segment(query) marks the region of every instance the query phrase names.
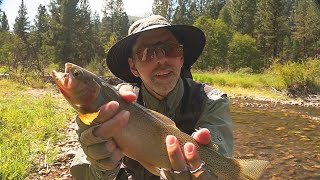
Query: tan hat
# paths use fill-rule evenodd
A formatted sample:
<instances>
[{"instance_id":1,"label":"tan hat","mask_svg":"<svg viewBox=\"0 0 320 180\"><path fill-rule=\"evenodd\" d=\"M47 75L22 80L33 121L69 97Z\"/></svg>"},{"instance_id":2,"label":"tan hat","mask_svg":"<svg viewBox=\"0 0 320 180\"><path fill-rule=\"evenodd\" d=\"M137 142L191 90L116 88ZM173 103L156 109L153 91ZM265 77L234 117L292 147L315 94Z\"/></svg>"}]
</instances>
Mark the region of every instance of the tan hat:
<instances>
[{"instance_id":1,"label":"tan hat","mask_svg":"<svg viewBox=\"0 0 320 180\"><path fill-rule=\"evenodd\" d=\"M183 52L184 62L182 69L190 70L191 66L194 64L202 52L206 41L204 33L198 28L193 26L187 25L172 25L163 17L159 15L153 15L139 20L138 20L131 25L128 32L128 36L122 39L112 46L107 55L106 61L109 68L114 75L123 80L127 82L135 83L141 81L139 77L134 76L131 72L128 62L128 58L132 56L132 48L136 40L140 33L151 30L161 28L165 28L171 31L179 43L183 44L184 54Z\"/></svg>"}]
</instances>

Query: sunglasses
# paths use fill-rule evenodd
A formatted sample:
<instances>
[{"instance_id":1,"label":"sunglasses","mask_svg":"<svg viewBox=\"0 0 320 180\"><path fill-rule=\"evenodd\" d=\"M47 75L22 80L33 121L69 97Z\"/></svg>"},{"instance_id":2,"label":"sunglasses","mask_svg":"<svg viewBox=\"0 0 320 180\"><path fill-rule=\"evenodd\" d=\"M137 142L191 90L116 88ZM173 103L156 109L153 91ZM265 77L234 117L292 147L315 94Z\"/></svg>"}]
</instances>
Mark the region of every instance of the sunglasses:
<instances>
[{"instance_id":1,"label":"sunglasses","mask_svg":"<svg viewBox=\"0 0 320 180\"><path fill-rule=\"evenodd\" d=\"M153 60L157 58L161 58L163 56L170 57L175 58L173 57L178 57L183 55L183 45L179 43L175 42L158 42L158 43L137 49L136 55L139 60L148 62Z\"/></svg>"}]
</instances>

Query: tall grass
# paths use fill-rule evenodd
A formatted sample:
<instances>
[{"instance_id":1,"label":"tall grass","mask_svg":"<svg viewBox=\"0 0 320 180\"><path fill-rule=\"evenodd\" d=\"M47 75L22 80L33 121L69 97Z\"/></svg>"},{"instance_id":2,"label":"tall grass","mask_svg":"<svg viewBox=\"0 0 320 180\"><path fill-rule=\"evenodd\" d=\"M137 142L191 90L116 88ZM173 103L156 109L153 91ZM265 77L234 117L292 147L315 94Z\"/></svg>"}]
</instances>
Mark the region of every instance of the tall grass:
<instances>
[{"instance_id":1,"label":"tall grass","mask_svg":"<svg viewBox=\"0 0 320 180\"><path fill-rule=\"evenodd\" d=\"M258 74L236 73L230 73L226 72L222 73L212 73L208 72L204 73L195 72L193 75L195 80L205 82L212 85L225 86L232 87L253 88L264 89L273 87L276 88L281 89L286 87L282 81L282 79L277 76L268 74Z\"/></svg>"},{"instance_id":2,"label":"tall grass","mask_svg":"<svg viewBox=\"0 0 320 180\"><path fill-rule=\"evenodd\" d=\"M27 93L25 93L29 88L10 81L2 80L0 82L0 132L0 179L23 179L27 177L30 171L38 165L42 161L47 141L50 140L51 144L52 144L64 138L64 136L61 130L65 127L65 123L68 118L74 117L74 113L69 106L65 107L65 103L61 98L53 97L51 93L36 97ZM51 147L48 155L49 159L48 163L53 160L57 151Z\"/></svg>"},{"instance_id":3,"label":"tall grass","mask_svg":"<svg viewBox=\"0 0 320 180\"><path fill-rule=\"evenodd\" d=\"M270 74L260 74L240 73L218 72L217 73L209 72L197 72L193 72L194 80L207 83L228 93L239 96L251 96L266 97L284 99L288 98L281 93L278 93L285 90L285 85L280 77ZM275 92L275 89L280 90Z\"/></svg>"}]
</instances>

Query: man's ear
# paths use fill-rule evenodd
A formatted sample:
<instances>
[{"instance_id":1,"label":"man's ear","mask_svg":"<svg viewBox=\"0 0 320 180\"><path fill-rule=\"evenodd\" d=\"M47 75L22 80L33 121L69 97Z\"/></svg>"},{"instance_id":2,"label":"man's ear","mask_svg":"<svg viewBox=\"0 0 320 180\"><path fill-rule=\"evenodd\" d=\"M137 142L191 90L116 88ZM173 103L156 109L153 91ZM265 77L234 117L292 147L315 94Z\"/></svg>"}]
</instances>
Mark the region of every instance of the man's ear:
<instances>
[{"instance_id":1,"label":"man's ear","mask_svg":"<svg viewBox=\"0 0 320 180\"><path fill-rule=\"evenodd\" d=\"M134 76L139 77L139 73L135 66L135 65L132 58L129 57L128 59L128 63L131 71Z\"/></svg>"}]
</instances>

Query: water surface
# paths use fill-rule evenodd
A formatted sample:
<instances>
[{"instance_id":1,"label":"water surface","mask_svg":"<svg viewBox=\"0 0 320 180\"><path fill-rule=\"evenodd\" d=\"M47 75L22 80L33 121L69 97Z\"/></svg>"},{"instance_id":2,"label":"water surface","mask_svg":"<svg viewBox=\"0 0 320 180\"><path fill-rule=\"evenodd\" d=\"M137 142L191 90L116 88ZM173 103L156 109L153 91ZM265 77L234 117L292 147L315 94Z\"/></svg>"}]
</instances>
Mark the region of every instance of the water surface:
<instances>
[{"instance_id":1,"label":"water surface","mask_svg":"<svg viewBox=\"0 0 320 180\"><path fill-rule=\"evenodd\" d=\"M270 164L268 168L261 179L320 179L320 108L310 107L304 107L292 105L282 105L269 102L262 102L250 100L245 100L244 99L231 99L232 103L231 110L234 124L235 142L235 146L234 157L241 158L253 158L269 160Z\"/></svg>"}]
</instances>

